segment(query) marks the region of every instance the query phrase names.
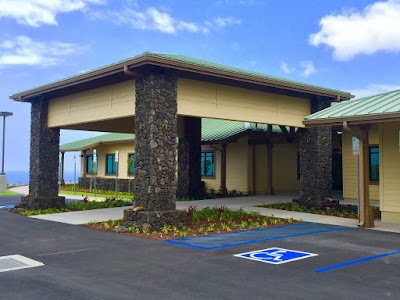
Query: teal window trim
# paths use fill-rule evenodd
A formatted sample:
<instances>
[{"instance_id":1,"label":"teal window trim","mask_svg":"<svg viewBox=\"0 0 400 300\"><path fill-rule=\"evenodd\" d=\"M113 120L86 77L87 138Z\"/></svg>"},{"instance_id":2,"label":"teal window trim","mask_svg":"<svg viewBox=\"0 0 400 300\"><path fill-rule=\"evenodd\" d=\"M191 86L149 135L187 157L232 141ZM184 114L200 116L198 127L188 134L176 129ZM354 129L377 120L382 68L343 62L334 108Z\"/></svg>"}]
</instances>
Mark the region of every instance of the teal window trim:
<instances>
[{"instance_id":1,"label":"teal window trim","mask_svg":"<svg viewBox=\"0 0 400 300\"><path fill-rule=\"evenodd\" d=\"M135 154L131 153L132 154L128 154L128 175L134 175L135 171L135 161L136 159ZM133 160L132 164L130 164L130 161L132 158Z\"/></svg>"},{"instance_id":2,"label":"teal window trim","mask_svg":"<svg viewBox=\"0 0 400 300\"><path fill-rule=\"evenodd\" d=\"M379 182L379 147L374 145L373 146L369 146L369 178L370 182Z\"/></svg>"},{"instance_id":3,"label":"teal window trim","mask_svg":"<svg viewBox=\"0 0 400 300\"><path fill-rule=\"evenodd\" d=\"M215 152L213 151L202 151L201 154L201 176L204 177L215 177Z\"/></svg>"},{"instance_id":4,"label":"teal window trim","mask_svg":"<svg viewBox=\"0 0 400 300\"><path fill-rule=\"evenodd\" d=\"M89 174L93 174L93 155L86 155L86 173Z\"/></svg>"},{"instance_id":5,"label":"teal window trim","mask_svg":"<svg viewBox=\"0 0 400 300\"><path fill-rule=\"evenodd\" d=\"M115 161L115 154L106 154L106 167L105 174L108 175L116 175L117 173L117 164Z\"/></svg>"}]
</instances>

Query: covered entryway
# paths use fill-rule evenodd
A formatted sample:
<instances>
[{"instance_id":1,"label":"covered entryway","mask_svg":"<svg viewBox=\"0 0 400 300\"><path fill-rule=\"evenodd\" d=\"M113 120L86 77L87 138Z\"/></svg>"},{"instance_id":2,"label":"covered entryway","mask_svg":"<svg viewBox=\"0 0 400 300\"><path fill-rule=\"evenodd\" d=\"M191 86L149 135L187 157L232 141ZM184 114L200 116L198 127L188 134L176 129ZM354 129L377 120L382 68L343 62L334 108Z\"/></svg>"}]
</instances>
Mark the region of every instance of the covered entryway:
<instances>
[{"instance_id":1,"label":"covered entryway","mask_svg":"<svg viewBox=\"0 0 400 300\"><path fill-rule=\"evenodd\" d=\"M12 95L13 100L32 103L30 195L25 201L28 206L46 207L63 204L57 194L59 129L73 129L109 132L136 133L135 205L143 207L146 211L169 211L174 209L179 176L180 191L188 195L196 193L201 186L200 157L201 118L212 118L284 126L290 133L290 128L303 128L303 117L329 106L331 102L352 98L349 93L281 79L266 75L178 55L146 53L140 56L70 78ZM322 198L331 194L331 127L300 130L300 181L302 198ZM272 140L267 140L267 161L272 155ZM226 182L226 170L222 170L220 182ZM273 171L269 168L267 178L271 179ZM178 147L180 163L177 171Z\"/></svg>"}]
</instances>

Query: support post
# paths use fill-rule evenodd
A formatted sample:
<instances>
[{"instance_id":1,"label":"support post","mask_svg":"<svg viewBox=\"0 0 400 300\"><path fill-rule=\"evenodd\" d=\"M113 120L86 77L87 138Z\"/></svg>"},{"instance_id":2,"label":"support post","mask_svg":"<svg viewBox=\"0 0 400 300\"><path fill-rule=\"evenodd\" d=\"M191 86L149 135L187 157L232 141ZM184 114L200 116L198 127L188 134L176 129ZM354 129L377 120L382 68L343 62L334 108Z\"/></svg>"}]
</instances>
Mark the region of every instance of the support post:
<instances>
[{"instance_id":1,"label":"support post","mask_svg":"<svg viewBox=\"0 0 400 300\"><path fill-rule=\"evenodd\" d=\"M200 167L201 163L201 118L191 117L183 117L179 119L183 124L183 134L179 137L178 152L178 180L177 197L200 197L204 196L204 190L201 181L201 171Z\"/></svg>"},{"instance_id":2,"label":"support post","mask_svg":"<svg viewBox=\"0 0 400 300\"><path fill-rule=\"evenodd\" d=\"M129 227L138 228L142 230L159 229L166 224L179 227L186 225L187 215L186 211L176 210L177 172L177 78L164 73L148 72L135 80L136 89L135 114L135 153L136 157L134 187L135 209L124 209L124 224Z\"/></svg>"},{"instance_id":3,"label":"support post","mask_svg":"<svg viewBox=\"0 0 400 300\"><path fill-rule=\"evenodd\" d=\"M87 150L83 150L82 153L81 170L81 177L85 178L87 175Z\"/></svg>"},{"instance_id":4,"label":"support post","mask_svg":"<svg viewBox=\"0 0 400 300\"><path fill-rule=\"evenodd\" d=\"M224 196L228 195L226 181L226 169L227 165L226 160L227 148L227 144L222 144L221 159L221 192L223 196Z\"/></svg>"},{"instance_id":5,"label":"support post","mask_svg":"<svg viewBox=\"0 0 400 300\"><path fill-rule=\"evenodd\" d=\"M273 195L275 194L273 186L273 144L270 142L269 141L266 145L267 151L266 155L267 157L267 189L266 194L269 195Z\"/></svg>"},{"instance_id":6,"label":"support post","mask_svg":"<svg viewBox=\"0 0 400 300\"><path fill-rule=\"evenodd\" d=\"M31 135L30 158L30 168L29 195L21 200L19 207L34 209L61 208L65 206L65 197L58 197L58 190L59 154L60 129L56 128L47 128L48 110L48 99L41 98L32 100L31 113Z\"/></svg>"},{"instance_id":7,"label":"support post","mask_svg":"<svg viewBox=\"0 0 400 300\"><path fill-rule=\"evenodd\" d=\"M65 186L64 171L65 164L64 166L65 160L65 152L61 152L61 181L60 179L61 186Z\"/></svg>"}]
</instances>

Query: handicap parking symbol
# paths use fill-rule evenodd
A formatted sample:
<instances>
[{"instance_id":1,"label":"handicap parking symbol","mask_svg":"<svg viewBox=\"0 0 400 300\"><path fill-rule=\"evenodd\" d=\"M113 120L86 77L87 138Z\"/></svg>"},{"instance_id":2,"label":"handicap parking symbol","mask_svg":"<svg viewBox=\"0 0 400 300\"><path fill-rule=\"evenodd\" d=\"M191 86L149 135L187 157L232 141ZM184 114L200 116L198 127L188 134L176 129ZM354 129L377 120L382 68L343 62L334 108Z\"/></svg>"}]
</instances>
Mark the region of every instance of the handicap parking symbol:
<instances>
[{"instance_id":1,"label":"handicap parking symbol","mask_svg":"<svg viewBox=\"0 0 400 300\"><path fill-rule=\"evenodd\" d=\"M252 260L273 264L281 264L298 260L315 256L318 256L318 254L311 253L300 251L274 247L275 248L270 248L266 249L253 251L234 255L234 256Z\"/></svg>"}]
</instances>

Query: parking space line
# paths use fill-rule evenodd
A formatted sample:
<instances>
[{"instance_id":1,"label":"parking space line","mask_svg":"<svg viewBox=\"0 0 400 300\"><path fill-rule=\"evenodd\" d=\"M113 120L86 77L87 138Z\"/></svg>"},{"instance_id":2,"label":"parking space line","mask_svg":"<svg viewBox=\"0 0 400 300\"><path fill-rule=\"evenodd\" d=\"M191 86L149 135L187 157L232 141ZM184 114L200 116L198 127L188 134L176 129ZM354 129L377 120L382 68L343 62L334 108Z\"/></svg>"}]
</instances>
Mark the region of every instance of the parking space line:
<instances>
[{"instance_id":1,"label":"parking space line","mask_svg":"<svg viewBox=\"0 0 400 300\"><path fill-rule=\"evenodd\" d=\"M367 261L384 257L393 255L400 254L400 250L396 250L388 253L380 254L363 258L351 261L345 262L340 264L334 265L327 267L315 270L314 271L314 272L319 273L329 271L340 268L355 264Z\"/></svg>"}]
</instances>

